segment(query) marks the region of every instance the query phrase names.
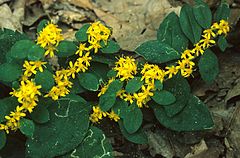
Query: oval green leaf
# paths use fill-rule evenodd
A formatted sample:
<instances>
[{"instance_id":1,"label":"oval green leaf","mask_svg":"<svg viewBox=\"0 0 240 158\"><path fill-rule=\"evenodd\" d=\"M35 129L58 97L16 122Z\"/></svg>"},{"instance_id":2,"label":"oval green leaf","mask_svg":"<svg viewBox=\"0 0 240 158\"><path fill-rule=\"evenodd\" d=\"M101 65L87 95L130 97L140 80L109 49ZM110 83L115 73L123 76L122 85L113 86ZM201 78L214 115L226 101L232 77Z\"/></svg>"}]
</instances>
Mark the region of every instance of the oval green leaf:
<instances>
[{"instance_id":1,"label":"oval green leaf","mask_svg":"<svg viewBox=\"0 0 240 158\"><path fill-rule=\"evenodd\" d=\"M77 50L77 46L71 41L61 41L58 46L57 49L58 50L57 55L59 57L67 57L73 55L74 55Z\"/></svg>"},{"instance_id":2,"label":"oval green leaf","mask_svg":"<svg viewBox=\"0 0 240 158\"><path fill-rule=\"evenodd\" d=\"M214 81L217 76L219 72L219 66L217 56L209 49L207 49L201 57L198 64L199 70L201 77L206 83L210 84Z\"/></svg>"},{"instance_id":3,"label":"oval green leaf","mask_svg":"<svg viewBox=\"0 0 240 158\"><path fill-rule=\"evenodd\" d=\"M0 131L0 150L5 146L6 142L6 133L4 131Z\"/></svg>"},{"instance_id":4,"label":"oval green leaf","mask_svg":"<svg viewBox=\"0 0 240 158\"><path fill-rule=\"evenodd\" d=\"M182 30L180 25L179 18L175 12L172 12L166 16L163 21L160 25L159 29L157 31L157 38L158 40L167 44L178 51L179 52L181 52L185 50L188 45L188 40L186 36L184 34Z\"/></svg>"},{"instance_id":5,"label":"oval green leaf","mask_svg":"<svg viewBox=\"0 0 240 158\"><path fill-rule=\"evenodd\" d=\"M47 108L43 106L37 106L31 114L31 116L33 120L34 121L41 124L44 123L48 122L50 120L49 116L49 112Z\"/></svg>"},{"instance_id":6,"label":"oval green leaf","mask_svg":"<svg viewBox=\"0 0 240 158\"><path fill-rule=\"evenodd\" d=\"M126 115L123 119L123 124L127 132L131 134L136 132L141 127L143 119L143 115L141 110L135 105L137 104L133 104L129 106L128 109L126 113Z\"/></svg>"},{"instance_id":7,"label":"oval green leaf","mask_svg":"<svg viewBox=\"0 0 240 158\"><path fill-rule=\"evenodd\" d=\"M192 7L190 5L186 4L181 8L180 17L180 25L182 30L188 39L194 44L198 42L200 42L199 41L201 37L202 29L200 25L197 22L194 16Z\"/></svg>"},{"instance_id":8,"label":"oval green leaf","mask_svg":"<svg viewBox=\"0 0 240 158\"><path fill-rule=\"evenodd\" d=\"M85 24L76 32L75 36L78 41L82 42L86 42L88 40L88 36L87 31L90 26L90 24Z\"/></svg>"},{"instance_id":9,"label":"oval green leaf","mask_svg":"<svg viewBox=\"0 0 240 158\"><path fill-rule=\"evenodd\" d=\"M21 70L20 66L14 63L5 63L1 65L0 66L0 79L1 81L10 82L17 80L22 74L22 70Z\"/></svg>"},{"instance_id":10,"label":"oval green leaf","mask_svg":"<svg viewBox=\"0 0 240 158\"><path fill-rule=\"evenodd\" d=\"M141 77L134 77L133 79L129 80L125 88L126 92L128 93L132 93L136 92L140 89L143 84L143 81L141 81Z\"/></svg>"},{"instance_id":11,"label":"oval green leaf","mask_svg":"<svg viewBox=\"0 0 240 158\"><path fill-rule=\"evenodd\" d=\"M214 19L217 23L218 22L221 20L228 20L228 19L230 15L230 10L228 2L225 0L221 0L221 4L220 5L217 9L214 15Z\"/></svg>"},{"instance_id":12,"label":"oval green leaf","mask_svg":"<svg viewBox=\"0 0 240 158\"><path fill-rule=\"evenodd\" d=\"M180 55L178 52L167 44L159 41L157 40L151 40L153 41L148 41L142 44L135 50L137 54L141 55L142 56L148 61L154 63L164 63L172 60L179 59Z\"/></svg>"},{"instance_id":13,"label":"oval green leaf","mask_svg":"<svg viewBox=\"0 0 240 158\"><path fill-rule=\"evenodd\" d=\"M44 57L45 50L41 47L38 45L33 45L29 50L28 55L28 59L32 61L35 61L43 59Z\"/></svg>"},{"instance_id":14,"label":"oval green leaf","mask_svg":"<svg viewBox=\"0 0 240 158\"><path fill-rule=\"evenodd\" d=\"M156 91L154 92L154 96L152 96L152 99L157 103L161 105L168 105L173 104L176 100L175 96L170 92L165 90L160 90L162 91Z\"/></svg>"},{"instance_id":15,"label":"oval green leaf","mask_svg":"<svg viewBox=\"0 0 240 158\"><path fill-rule=\"evenodd\" d=\"M41 85L42 87L41 89L45 91L49 91L55 84L54 77L53 79L53 74L49 71L45 69L43 72L37 72L37 74L35 76L35 81L37 85Z\"/></svg>"},{"instance_id":16,"label":"oval green leaf","mask_svg":"<svg viewBox=\"0 0 240 158\"><path fill-rule=\"evenodd\" d=\"M165 127L175 131L198 131L203 130L210 129L214 126L213 121L210 113L208 109L204 103L195 96L191 95L187 104L183 110L178 114L173 117L170 117L166 115L165 111L162 107L157 105L153 106L155 115L159 122Z\"/></svg>"},{"instance_id":17,"label":"oval green leaf","mask_svg":"<svg viewBox=\"0 0 240 158\"><path fill-rule=\"evenodd\" d=\"M99 87L99 82L97 77L92 73L82 73L78 75L79 82L81 86L88 90L93 91L97 91Z\"/></svg>"},{"instance_id":18,"label":"oval green leaf","mask_svg":"<svg viewBox=\"0 0 240 158\"><path fill-rule=\"evenodd\" d=\"M29 50L36 44L32 41L28 40L22 40L18 41L12 46L10 56L16 59L23 59L27 57L29 53Z\"/></svg>"},{"instance_id":19,"label":"oval green leaf","mask_svg":"<svg viewBox=\"0 0 240 158\"><path fill-rule=\"evenodd\" d=\"M20 128L21 134L22 132L25 136L30 137L32 137L34 133L35 127L35 126L32 120L27 119L23 118L20 120Z\"/></svg>"},{"instance_id":20,"label":"oval green leaf","mask_svg":"<svg viewBox=\"0 0 240 158\"><path fill-rule=\"evenodd\" d=\"M110 40L108 41L106 46L100 49L102 53L109 54L117 53L120 49L120 47L117 42L113 41L114 40Z\"/></svg>"},{"instance_id":21,"label":"oval green leaf","mask_svg":"<svg viewBox=\"0 0 240 158\"><path fill-rule=\"evenodd\" d=\"M211 28L210 27L212 23L212 15L211 11L209 7L206 3L201 0L195 0L195 7L194 5L193 10L194 16L197 21L199 25L205 29Z\"/></svg>"}]
</instances>

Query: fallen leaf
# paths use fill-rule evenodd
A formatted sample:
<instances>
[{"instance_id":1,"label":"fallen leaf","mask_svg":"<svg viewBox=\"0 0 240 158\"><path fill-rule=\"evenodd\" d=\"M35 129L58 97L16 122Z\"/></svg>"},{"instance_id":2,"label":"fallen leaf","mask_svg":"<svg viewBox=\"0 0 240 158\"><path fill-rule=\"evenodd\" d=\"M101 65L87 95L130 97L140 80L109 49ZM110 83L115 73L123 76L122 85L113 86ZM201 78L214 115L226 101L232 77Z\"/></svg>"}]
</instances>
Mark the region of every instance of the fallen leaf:
<instances>
[{"instance_id":1,"label":"fallen leaf","mask_svg":"<svg viewBox=\"0 0 240 158\"><path fill-rule=\"evenodd\" d=\"M179 14L181 6L174 7L166 0L140 0L136 1L128 0L115 1L101 0L97 0L96 3L97 7L93 8L95 14L109 26L113 28L113 33L112 35L117 41L120 45L122 49L127 50L133 51L139 45L145 41L153 39L156 39L156 30L158 29L159 25L164 18L167 14L173 11Z\"/></svg>"}]
</instances>

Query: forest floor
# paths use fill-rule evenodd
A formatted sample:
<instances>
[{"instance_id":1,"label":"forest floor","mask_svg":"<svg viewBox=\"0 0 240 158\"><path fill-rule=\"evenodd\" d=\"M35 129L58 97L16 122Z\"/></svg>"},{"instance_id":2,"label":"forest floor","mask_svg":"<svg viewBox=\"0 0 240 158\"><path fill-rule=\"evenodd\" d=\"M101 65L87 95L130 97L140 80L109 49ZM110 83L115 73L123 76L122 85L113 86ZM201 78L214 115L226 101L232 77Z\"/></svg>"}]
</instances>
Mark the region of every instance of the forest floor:
<instances>
[{"instance_id":1,"label":"forest floor","mask_svg":"<svg viewBox=\"0 0 240 158\"><path fill-rule=\"evenodd\" d=\"M158 123L153 124L155 119L152 115L152 111L144 111L145 117L144 126L151 130L147 131L149 145L137 145L129 142L122 137L119 130L113 123L107 122L100 125L110 139L113 146L115 157L124 158L159 158L164 157L169 158L173 157L186 158L217 158L222 157L229 158L240 157L240 37L239 39L240 32L236 28L240 26L238 21L240 14L240 1L228 0L232 12L229 20L232 27L232 31L228 37L230 46L223 54L216 47L215 51L218 57L220 65L220 73L214 84L208 85L201 80L199 75L188 80L192 88L192 92L208 105L213 117L215 125L213 129L205 132L174 132L163 127ZM113 28L113 32L112 36L120 45L122 50L133 51L140 44L147 40L156 39L156 31L164 17L169 13L173 11L179 14L182 5L187 2L193 4L193 0L99 0L18 0L14 1L6 0L0 0L0 27L3 27L24 32L36 39L36 25L43 19L50 19L58 24L63 30L64 38L69 39L73 39L76 31L85 23L101 20ZM18 158L24 151L24 144L20 138L19 142L10 144L11 149L17 152ZM221 0L206 0L213 11ZM9 157L15 157L10 154Z\"/></svg>"}]
</instances>

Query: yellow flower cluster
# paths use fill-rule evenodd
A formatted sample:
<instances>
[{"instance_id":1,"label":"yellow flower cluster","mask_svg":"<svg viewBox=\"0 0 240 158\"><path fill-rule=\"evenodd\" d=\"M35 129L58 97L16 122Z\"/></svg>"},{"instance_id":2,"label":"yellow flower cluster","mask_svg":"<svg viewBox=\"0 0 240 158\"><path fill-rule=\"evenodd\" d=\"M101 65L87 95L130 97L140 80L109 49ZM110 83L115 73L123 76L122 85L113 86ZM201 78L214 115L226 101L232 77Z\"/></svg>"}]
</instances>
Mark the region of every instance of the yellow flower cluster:
<instances>
[{"instance_id":1,"label":"yellow flower cluster","mask_svg":"<svg viewBox=\"0 0 240 158\"><path fill-rule=\"evenodd\" d=\"M134 78L134 74L135 76L137 72L137 64L135 63L135 59L131 57L127 56L128 57L120 57L118 61L115 64L114 70L117 72L117 76L115 77L119 77L121 81L128 80Z\"/></svg>"},{"instance_id":2,"label":"yellow flower cluster","mask_svg":"<svg viewBox=\"0 0 240 158\"><path fill-rule=\"evenodd\" d=\"M88 37L88 42L90 45L88 49L94 49L94 53L97 53L99 48L101 48L100 41L103 41L105 45L106 45L109 38L111 34L111 30L104 25L99 21L98 22L92 23L90 27L89 27L87 31Z\"/></svg>"},{"instance_id":3,"label":"yellow flower cluster","mask_svg":"<svg viewBox=\"0 0 240 158\"><path fill-rule=\"evenodd\" d=\"M102 117L107 117L111 120L114 120L116 122L120 119L118 115L117 115L112 109L110 113L108 112L103 112L100 108L99 106L93 106L92 111L93 109L93 113L89 116L91 117L89 118L91 122L96 123L100 123L98 122L104 118Z\"/></svg>"},{"instance_id":4,"label":"yellow flower cluster","mask_svg":"<svg viewBox=\"0 0 240 158\"><path fill-rule=\"evenodd\" d=\"M40 72L43 72L43 66L48 62L36 61L24 61L23 68L24 66L24 75L22 77L23 80L29 79L27 78L32 76L30 75L36 74L38 69Z\"/></svg>"},{"instance_id":5,"label":"yellow flower cluster","mask_svg":"<svg viewBox=\"0 0 240 158\"><path fill-rule=\"evenodd\" d=\"M67 69L60 70L55 73L54 77L56 84L56 86L52 87L52 88L49 93L44 96L46 97L50 97L54 100L58 100L60 98L58 97L63 97L70 93L70 90L67 88L71 88L73 83L70 81L70 77L74 79L75 78L77 73L83 72L87 71L90 65L90 60L91 62L92 58L90 55L90 52L93 48L95 53L99 52L98 51L98 48L101 48L100 43L102 39L106 45L111 32L109 29L99 22L94 22L96 23L91 24L88 29L87 31L88 37L88 43L80 43L78 49L75 53L78 57L74 64L71 60Z\"/></svg>"},{"instance_id":6,"label":"yellow flower cluster","mask_svg":"<svg viewBox=\"0 0 240 158\"><path fill-rule=\"evenodd\" d=\"M45 56L50 55L48 56L53 57L54 55L54 50L55 52L57 45L58 47L59 42L63 40L63 37L61 33L63 31L56 25L51 22L49 22L46 27L43 28L42 31L39 32L37 39L37 44L38 44L43 48L46 50L45 55Z\"/></svg>"},{"instance_id":7,"label":"yellow flower cluster","mask_svg":"<svg viewBox=\"0 0 240 158\"><path fill-rule=\"evenodd\" d=\"M181 59L176 62L176 65L166 66L165 69L162 69L157 65L145 63L140 73L142 77L141 80L144 80L144 83L139 91L139 92L133 94L125 93L127 92L123 89L118 92L117 96L131 104L135 101L140 109L145 106L150 99L150 97L154 95L155 87L155 80L162 82L167 79L171 78L179 72L180 72L183 77L188 77L192 74L195 63L192 61L201 54L202 55L205 50L217 43L213 40L217 36L222 35L226 35L230 30L228 22L222 20L218 23L214 23L211 28L203 31L202 39L199 42L195 44L193 49L188 49L183 52L181 56ZM115 64L114 70L118 73L116 77L119 77L121 81L123 81L134 78L137 73L137 65L132 57L121 57ZM108 83L107 85L103 86L99 95L104 94L108 87ZM113 79L109 82L111 83Z\"/></svg>"},{"instance_id":8,"label":"yellow flower cluster","mask_svg":"<svg viewBox=\"0 0 240 158\"><path fill-rule=\"evenodd\" d=\"M18 129L19 127L19 122L21 118L26 116L26 114L27 110L30 114L31 113L37 104L38 98L41 94L42 93L38 90L42 87L39 85L35 85L34 81L32 80L28 80L24 81L21 81L20 88L16 90L14 88L12 93L11 91L10 93L11 95L16 97L18 98L18 102L22 105L16 107L15 111L11 112L9 116L5 116L6 122L6 124L0 124L0 130L5 130L7 134L8 132L9 134L9 130L13 130L14 131Z\"/></svg>"}]
</instances>

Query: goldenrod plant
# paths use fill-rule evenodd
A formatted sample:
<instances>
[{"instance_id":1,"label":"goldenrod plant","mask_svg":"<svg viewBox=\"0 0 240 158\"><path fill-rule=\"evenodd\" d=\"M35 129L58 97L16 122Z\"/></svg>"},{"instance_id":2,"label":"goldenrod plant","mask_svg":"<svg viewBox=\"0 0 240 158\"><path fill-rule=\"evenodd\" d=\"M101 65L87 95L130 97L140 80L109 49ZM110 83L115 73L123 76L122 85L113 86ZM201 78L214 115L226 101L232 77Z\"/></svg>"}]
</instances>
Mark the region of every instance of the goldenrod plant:
<instances>
[{"instance_id":1,"label":"goldenrod plant","mask_svg":"<svg viewBox=\"0 0 240 158\"><path fill-rule=\"evenodd\" d=\"M185 4L182 8L179 16L172 12L162 22L157 32L157 40L146 41L137 47L135 51L139 58L123 55L118 44L110 38L113 30L99 21L83 25L76 33L74 42L63 39L62 31L55 23L44 20L39 23L37 30L37 38L33 41L23 34L6 29L0 30L0 44L5 46L0 48L2 53L0 60L0 82L12 89L8 97L0 99L0 149L5 146L7 134L15 132L19 129L26 137L26 157L102 157L112 157L112 147L105 135L97 126L105 117L117 123L124 137L131 142L139 144L147 144L147 138L142 127L143 117L142 108L151 108L160 124L174 131L197 131L211 129L213 125L212 117L205 104L198 98L191 93L191 89L186 78L194 77L195 73L200 73L201 77L206 83L211 84L217 76L219 70L217 57L210 49L217 45L223 51L228 47L226 37L231 29L228 23L229 5L223 0L213 16L208 5L201 0L195 0L195 6ZM98 93L96 97L86 101L82 95L83 91L87 95ZM52 59L57 60L57 64L52 63Z\"/></svg>"}]
</instances>

